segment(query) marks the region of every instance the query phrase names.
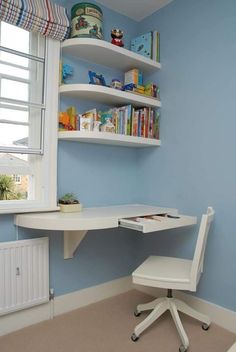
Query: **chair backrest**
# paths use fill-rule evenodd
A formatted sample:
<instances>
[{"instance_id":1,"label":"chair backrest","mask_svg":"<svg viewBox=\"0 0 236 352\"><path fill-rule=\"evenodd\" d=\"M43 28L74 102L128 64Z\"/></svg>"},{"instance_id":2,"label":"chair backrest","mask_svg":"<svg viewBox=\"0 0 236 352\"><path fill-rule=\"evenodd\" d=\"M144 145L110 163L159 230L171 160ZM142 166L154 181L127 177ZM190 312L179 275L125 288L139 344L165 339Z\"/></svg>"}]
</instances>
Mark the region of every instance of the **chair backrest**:
<instances>
[{"instance_id":1,"label":"chair backrest","mask_svg":"<svg viewBox=\"0 0 236 352\"><path fill-rule=\"evenodd\" d=\"M201 275L202 271L203 271L204 257L207 240L209 229L214 216L214 211L212 207L208 207L207 212L207 213L202 215L199 231L196 246L191 269L191 283L196 287Z\"/></svg>"}]
</instances>

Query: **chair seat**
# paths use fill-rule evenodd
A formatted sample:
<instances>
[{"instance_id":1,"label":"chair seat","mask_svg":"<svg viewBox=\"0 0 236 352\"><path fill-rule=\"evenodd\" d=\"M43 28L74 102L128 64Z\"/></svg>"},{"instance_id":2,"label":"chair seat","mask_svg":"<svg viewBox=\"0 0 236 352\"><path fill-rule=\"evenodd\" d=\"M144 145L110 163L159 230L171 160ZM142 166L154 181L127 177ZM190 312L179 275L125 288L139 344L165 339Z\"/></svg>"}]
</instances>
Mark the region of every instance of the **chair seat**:
<instances>
[{"instance_id":1,"label":"chair seat","mask_svg":"<svg viewBox=\"0 0 236 352\"><path fill-rule=\"evenodd\" d=\"M190 284L190 277L192 262L191 260L182 259L170 257L158 256L150 256L134 271L132 275L134 283L141 284L147 286L164 288L183 289L188 289Z\"/></svg>"}]
</instances>

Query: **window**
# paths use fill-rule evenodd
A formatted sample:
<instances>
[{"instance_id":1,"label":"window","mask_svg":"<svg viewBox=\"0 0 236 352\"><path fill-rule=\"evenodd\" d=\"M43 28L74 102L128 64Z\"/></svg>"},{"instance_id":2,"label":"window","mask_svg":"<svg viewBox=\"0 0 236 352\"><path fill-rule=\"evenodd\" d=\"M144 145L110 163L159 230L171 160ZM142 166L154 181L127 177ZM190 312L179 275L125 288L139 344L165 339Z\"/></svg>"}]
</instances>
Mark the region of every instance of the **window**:
<instances>
[{"instance_id":1,"label":"window","mask_svg":"<svg viewBox=\"0 0 236 352\"><path fill-rule=\"evenodd\" d=\"M50 39L46 39L39 34L30 32L0 21L0 212L34 211L41 210L51 210L56 208L56 179L57 125L58 83L59 51L59 42Z\"/></svg>"},{"instance_id":2,"label":"window","mask_svg":"<svg viewBox=\"0 0 236 352\"><path fill-rule=\"evenodd\" d=\"M12 178L15 184L21 184L21 176L19 175L12 175Z\"/></svg>"}]
</instances>

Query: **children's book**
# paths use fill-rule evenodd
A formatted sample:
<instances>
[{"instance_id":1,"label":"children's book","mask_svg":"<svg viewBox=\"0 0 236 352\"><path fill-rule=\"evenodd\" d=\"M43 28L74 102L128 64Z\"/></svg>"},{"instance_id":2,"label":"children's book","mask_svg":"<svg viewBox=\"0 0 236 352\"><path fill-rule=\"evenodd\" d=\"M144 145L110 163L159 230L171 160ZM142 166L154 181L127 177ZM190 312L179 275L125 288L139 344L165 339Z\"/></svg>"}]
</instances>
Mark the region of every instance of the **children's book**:
<instances>
[{"instance_id":1,"label":"children's book","mask_svg":"<svg viewBox=\"0 0 236 352\"><path fill-rule=\"evenodd\" d=\"M112 123L113 113L113 111L112 110L108 110L100 113L101 117L101 121L102 125L106 123L109 118Z\"/></svg>"},{"instance_id":2,"label":"children's book","mask_svg":"<svg viewBox=\"0 0 236 352\"><path fill-rule=\"evenodd\" d=\"M142 110L140 110L142 109L138 110L138 132L137 136L141 137L142 129L142 120L141 116Z\"/></svg>"},{"instance_id":3,"label":"children's book","mask_svg":"<svg viewBox=\"0 0 236 352\"><path fill-rule=\"evenodd\" d=\"M126 108L126 115L127 121L125 134L127 135L131 135L131 127L132 111L132 106L130 105L129 104Z\"/></svg>"},{"instance_id":4,"label":"children's book","mask_svg":"<svg viewBox=\"0 0 236 352\"><path fill-rule=\"evenodd\" d=\"M159 122L160 114L156 109L154 112L154 137L155 139L159 139Z\"/></svg>"},{"instance_id":5,"label":"children's book","mask_svg":"<svg viewBox=\"0 0 236 352\"><path fill-rule=\"evenodd\" d=\"M144 116L145 120L143 121L145 121L144 136L146 138L148 138L149 127L150 123L150 108L144 108Z\"/></svg>"},{"instance_id":6,"label":"children's book","mask_svg":"<svg viewBox=\"0 0 236 352\"><path fill-rule=\"evenodd\" d=\"M96 109L92 109L92 110L87 111L80 116L80 130L83 131L92 131L93 129L94 121L95 121L97 117L97 113Z\"/></svg>"},{"instance_id":7,"label":"children's book","mask_svg":"<svg viewBox=\"0 0 236 352\"><path fill-rule=\"evenodd\" d=\"M142 110L140 110L141 127L141 130L139 136L141 137L145 137L145 112L143 108Z\"/></svg>"},{"instance_id":8,"label":"children's book","mask_svg":"<svg viewBox=\"0 0 236 352\"><path fill-rule=\"evenodd\" d=\"M115 133L118 133L118 129L119 115L119 109L117 108L113 108L112 111L112 122L115 128Z\"/></svg>"},{"instance_id":9,"label":"children's book","mask_svg":"<svg viewBox=\"0 0 236 352\"><path fill-rule=\"evenodd\" d=\"M138 126L139 116L139 112L134 110L133 108L132 126L132 136L138 136Z\"/></svg>"},{"instance_id":10,"label":"children's book","mask_svg":"<svg viewBox=\"0 0 236 352\"><path fill-rule=\"evenodd\" d=\"M150 110L150 120L149 127L148 138L153 138L154 136L153 127L154 129L154 111L152 110Z\"/></svg>"},{"instance_id":11,"label":"children's book","mask_svg":"<svg viewBox=\"0 0 236 352\"><path fill-rule=\"evenodd\" d=\"M152 57L152 32L148 32L148 33L142 35L131 40L131 51L135 52L151 59Z\"/></svg>"}]
</instances>

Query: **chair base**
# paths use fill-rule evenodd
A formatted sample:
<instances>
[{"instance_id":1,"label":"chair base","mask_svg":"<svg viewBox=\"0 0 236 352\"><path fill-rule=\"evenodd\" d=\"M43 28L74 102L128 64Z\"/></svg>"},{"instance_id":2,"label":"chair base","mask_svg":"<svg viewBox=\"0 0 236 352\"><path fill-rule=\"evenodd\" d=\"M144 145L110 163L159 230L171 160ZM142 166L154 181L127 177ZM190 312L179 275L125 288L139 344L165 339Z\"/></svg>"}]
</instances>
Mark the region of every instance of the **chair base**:
<instances>
[{"instance_id":1,"label":"chair base","mask_svg":"<svg viewBox=\"0 0 236 352\"><path fill-rule=\"evenodd\" d=\"M181 322L178 311L183 313L203 323L203 329L206 330L209 328L211 322L209 317L195 310L182 301L178 299L171 297L168 291L168 296L155 299L154 301L144 304L138 305L136 310L135 315L139 315L142 311L153 310L140 324L138 324L135 328L131 338L134 342L139 338L140 334L162 315L165 311L169 310L173 319L181 340L182 344L179 351L187 351L189 344L189 340Z\"/></svg>"}]
</instances>

